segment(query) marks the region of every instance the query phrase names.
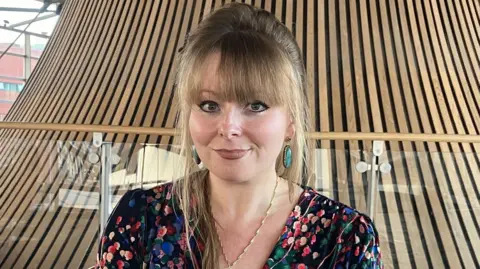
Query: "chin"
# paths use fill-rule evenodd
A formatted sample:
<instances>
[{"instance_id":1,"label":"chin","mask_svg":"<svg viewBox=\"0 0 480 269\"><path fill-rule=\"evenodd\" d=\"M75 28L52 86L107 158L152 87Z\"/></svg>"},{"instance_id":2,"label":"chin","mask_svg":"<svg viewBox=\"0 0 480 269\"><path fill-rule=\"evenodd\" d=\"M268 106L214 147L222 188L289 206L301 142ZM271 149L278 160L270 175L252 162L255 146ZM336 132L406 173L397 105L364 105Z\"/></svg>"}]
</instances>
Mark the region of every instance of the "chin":
<instances>
[{"instance_id":1,"label":"chin","mask_svg":"<svg viewBox=\"0 0 480 269\"><path fill-rule=\"evenodd\" d=\"M222 167L223 168L217 167L209 170L214 176L226 181L234 183L240 183L245 182L252 178L249 172L251 172L251 168L247 170L245 168L241 167L224 167L226 166Z\"/></svg>"}]
</instances>

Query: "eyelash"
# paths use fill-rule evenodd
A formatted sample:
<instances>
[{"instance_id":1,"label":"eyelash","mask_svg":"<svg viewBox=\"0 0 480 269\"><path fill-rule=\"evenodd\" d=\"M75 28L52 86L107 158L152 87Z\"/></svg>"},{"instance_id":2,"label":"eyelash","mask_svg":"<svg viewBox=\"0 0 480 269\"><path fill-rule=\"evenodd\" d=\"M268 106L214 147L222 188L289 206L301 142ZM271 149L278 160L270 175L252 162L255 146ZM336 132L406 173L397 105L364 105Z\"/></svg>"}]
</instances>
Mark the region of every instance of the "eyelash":
<instances>
[{"instance_id":1,"label":"eyelash","mask_svg":"<svg viewBox=\"0 0 480 269\"><path fill-rule=\"evenodd\" d=\"M207 113L214 113L218 111L214 110L216 111L211 111L204 109L204 106L210 104L216 105L218 109L218 105L217 103L213 101L208 100L202 102L198 105L201 110ZM264 107L264 109L260 111L250 110L250 112L256 113L260 113L265 111L269 109L269 106L268 106L264 103L260 101L254 101L254 102L247 104L246 108L247 107L253 105L260 105Z\"/></svg>"},{"instance_id":2,"label":"eyelash","mask_svg":"<svg viewBox=\"0 0 480 269\"><path fill-rule=\"evenodd\" d=\"M213 104L217 106L218 108L218 104L216 102L210 101L204 101L199 104L199 108L203 111L207 113L213 113L217 111L208 111L203 108L205 105L209 104Z\"/></svg>"},{"instance_id":3,"label":"eyelash","mask_svg":"<svg viewBox=\"0 0 480 269\"><path fill-rule=\"evenodd\" d=\"M248 104L247 106L256 105L260 105L264 107L264 109L260 111L255 111L251 110L252 112L259 113L265 111L269 109L269 106L268 106L264 103L260 101L255 101L253 102Z\"/></svg>"}]
</instances>

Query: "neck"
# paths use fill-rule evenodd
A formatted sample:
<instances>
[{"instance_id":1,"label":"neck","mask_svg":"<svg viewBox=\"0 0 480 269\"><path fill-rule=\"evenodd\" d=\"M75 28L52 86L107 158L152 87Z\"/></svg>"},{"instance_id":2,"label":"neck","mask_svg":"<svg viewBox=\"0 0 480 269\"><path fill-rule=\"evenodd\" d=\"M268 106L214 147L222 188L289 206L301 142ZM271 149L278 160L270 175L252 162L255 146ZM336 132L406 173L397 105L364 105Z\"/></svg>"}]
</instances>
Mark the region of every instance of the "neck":
<instances>
[{"instance_id":1,"label":"neck","mask_svg":"<svg viewBox=\"0 0 480 269\"><path fill-rule=\"evenodd\" d=\"M275 171L273 171L257 177L243 182L238 182L223 180L210 173L209 179L211 190L211 199L210 201L213 214L216 218L218 222L220 217L222 223L227 223L234 222L239 219L247 221L259 218L264 216L267 209L270 204L278 177Z\"/></svg>"}]
</instances>

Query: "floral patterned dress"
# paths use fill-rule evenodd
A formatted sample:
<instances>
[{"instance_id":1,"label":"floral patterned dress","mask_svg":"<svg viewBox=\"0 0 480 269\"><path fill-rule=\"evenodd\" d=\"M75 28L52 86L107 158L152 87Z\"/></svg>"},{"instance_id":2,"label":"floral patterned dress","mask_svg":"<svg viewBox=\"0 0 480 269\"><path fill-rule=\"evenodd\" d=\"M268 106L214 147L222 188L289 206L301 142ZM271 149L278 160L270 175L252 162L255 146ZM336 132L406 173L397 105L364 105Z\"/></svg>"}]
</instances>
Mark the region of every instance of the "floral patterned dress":
<instances>
[{"instance_id":1,"label":"floral patterned dress","mask_svg":"<svg viewBox=\"0 0 480 269\"><path fill-rule=\"evenodd\" d=\"M378 269L383 268L377 232L371 220L366 216L347 206L321 195L312 189L305 186L297 204L287 220L281 236L262 269L296 268L300 269L313 268L327 268ZM110 217L101 240L97 268L120 269L127 268L131 269L142 268L193 268L194 263L201 266L202 243L196 241L194 236L187 237L184 231L184 219L172 194L172 184L168 183L149 190L131 190L124 195ZM190 240L193 254L188 251L186 240Z\"/></svg>"}]
</instances>

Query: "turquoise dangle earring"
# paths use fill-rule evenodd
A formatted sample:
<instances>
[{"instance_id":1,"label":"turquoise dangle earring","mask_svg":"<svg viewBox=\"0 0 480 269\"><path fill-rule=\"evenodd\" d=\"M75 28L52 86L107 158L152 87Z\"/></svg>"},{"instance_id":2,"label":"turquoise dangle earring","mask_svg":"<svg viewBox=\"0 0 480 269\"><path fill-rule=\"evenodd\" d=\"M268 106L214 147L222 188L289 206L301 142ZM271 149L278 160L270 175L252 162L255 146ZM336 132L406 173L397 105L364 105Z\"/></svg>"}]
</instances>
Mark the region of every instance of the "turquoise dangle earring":
<instances>
[{"instance_id":1,"label":"turquoise dangle earring","mask_svg":"<svg viewBox=\"0 0 480 269\"><path fill-rule=\"evenodd\" d=\"M283 150L283 166L288 169L289 168L291 167L292 161L292 153L290 145L288 143L292 140L289 138L287 138L286 141L287 144L285 146Z\"/></svg>"},{"instance_id":2,"label":"turquoise dangle earring","mask_svg":"<svg viewBox=\"0 0 480 269\"><path fill-rule=\"evenodd\" d=\"M201 162L201 160L197 152L195 147L193 147L193 152L192 150L193 158L194 160L197 165L199 165Z\"/></svg>"}]
</instances>

